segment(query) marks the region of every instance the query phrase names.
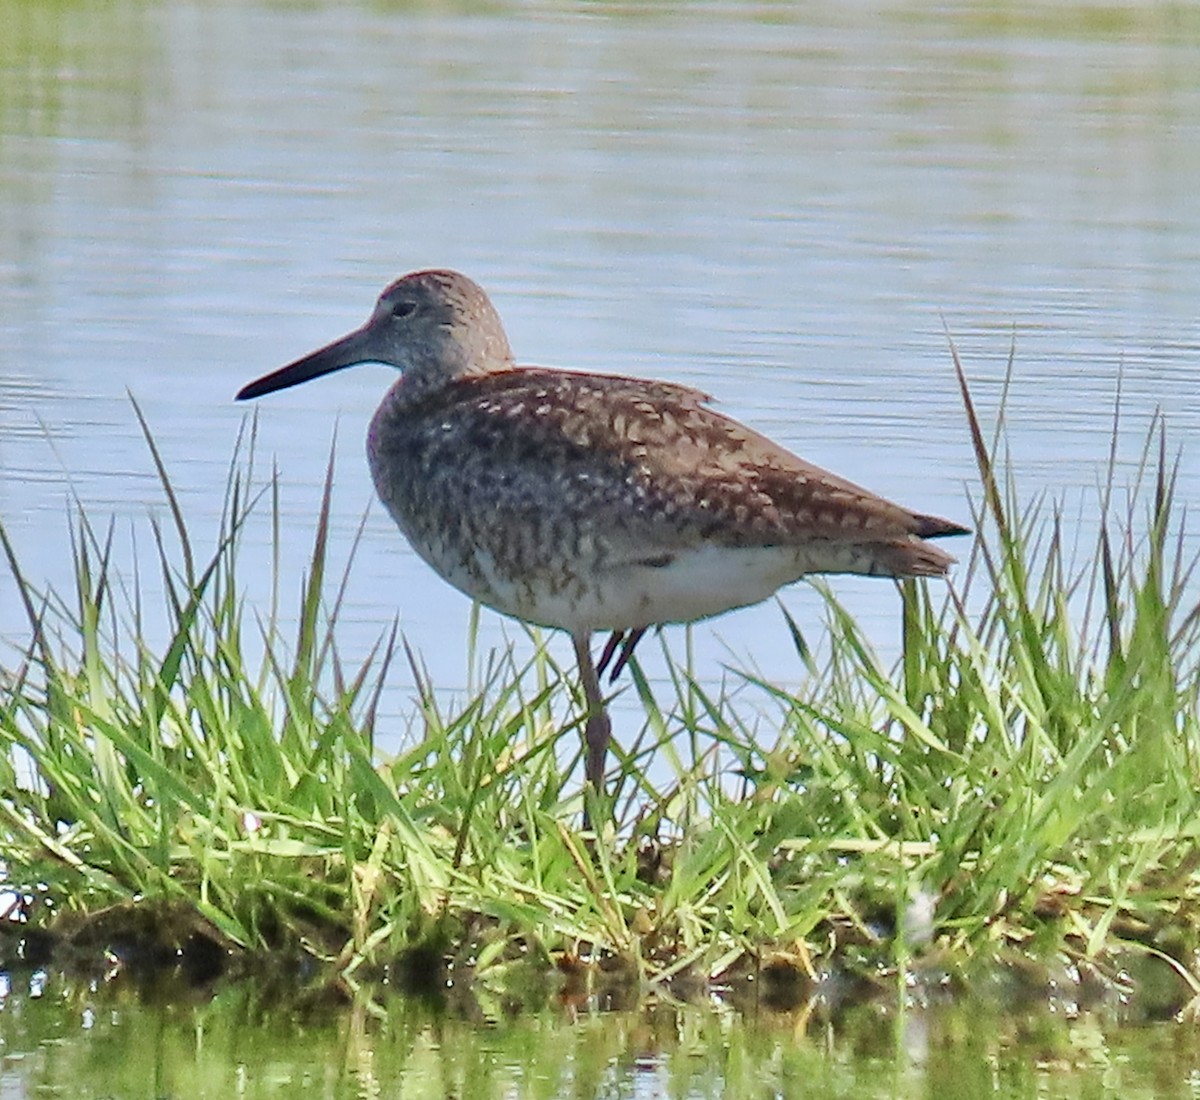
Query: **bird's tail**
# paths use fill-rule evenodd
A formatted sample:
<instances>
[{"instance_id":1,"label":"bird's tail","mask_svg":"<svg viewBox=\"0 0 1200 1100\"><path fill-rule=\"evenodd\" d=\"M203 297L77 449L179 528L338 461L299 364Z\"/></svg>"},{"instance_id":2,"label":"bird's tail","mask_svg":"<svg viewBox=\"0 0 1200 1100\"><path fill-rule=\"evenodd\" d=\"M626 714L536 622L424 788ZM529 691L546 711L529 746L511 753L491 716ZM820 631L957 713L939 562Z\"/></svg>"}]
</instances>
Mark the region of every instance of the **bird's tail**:
<instances>
[{"instance_id":1,"label":"bird's tail","mask_svg":"<svg viewBox=\"0 0 1200 1100\"><path fill-rule=\"evenodd\" d=\"M939 548L918 538L905 539L871 544L871 573L899 578L912 577L944 577L957 559ZM943 531L938 534L960 533L961 529L955 532Z\"/></svg>"}]
</instances>

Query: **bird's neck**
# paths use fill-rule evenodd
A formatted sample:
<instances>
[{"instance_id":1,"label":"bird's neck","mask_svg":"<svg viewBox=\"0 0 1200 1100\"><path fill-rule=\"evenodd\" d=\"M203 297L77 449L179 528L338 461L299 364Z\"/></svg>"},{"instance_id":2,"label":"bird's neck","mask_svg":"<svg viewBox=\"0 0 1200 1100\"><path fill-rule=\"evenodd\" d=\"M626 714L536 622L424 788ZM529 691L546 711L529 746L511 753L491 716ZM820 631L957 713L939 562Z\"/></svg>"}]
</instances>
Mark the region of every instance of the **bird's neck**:
<instances>
[{"instance_id":1,"label":"bird's neck","mask_svg":"<svg viewBox=\"0 0 1200 1100\"><path fill-rule=\"evenodd\" d=\"M396 411L407 410L425 403L429 398L462 382L492 374L501 373L517 369L511 357L503 360L468 361L452 366L443 359L436 364L414 364L405 370L400 380L394 384L387 398L387 403Z\"/></svg>"}]
</instances>

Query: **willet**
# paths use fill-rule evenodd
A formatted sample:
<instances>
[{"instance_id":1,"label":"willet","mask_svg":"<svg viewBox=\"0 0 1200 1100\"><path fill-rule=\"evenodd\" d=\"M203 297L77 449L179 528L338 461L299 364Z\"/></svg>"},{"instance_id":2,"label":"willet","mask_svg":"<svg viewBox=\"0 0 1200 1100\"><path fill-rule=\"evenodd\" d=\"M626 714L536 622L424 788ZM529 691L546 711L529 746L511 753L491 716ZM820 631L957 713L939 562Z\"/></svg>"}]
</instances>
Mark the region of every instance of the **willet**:
<instances>
[{"instance_id":1,"label":"willet","mask_svg":"<svg viewBox=\"0 0 1200 1100\"><path fill-rule=\"evenodd\" d=\"M498 314L483 289L457 271L433 270L408 274L387 287L362 328L243 387L237 399L255 398L355 364L377 361L402 371L372 419L368 435L369 464L379 497L417 553L450 584L488 607L527 622L568 631L573 641L586 702L586 779L601 792L611 728L599 681L610 662L614 679L649 626L695 621L759 602L808 573L850 573L899 578L945 575L954 559L924 539L970 533L957 523L907 510L793 455L776 443L710 408L708 395L684 385L605 374L517 366ZM592 657L591 636L611 632L598 664Z\"/></svg>"}]
</instances>

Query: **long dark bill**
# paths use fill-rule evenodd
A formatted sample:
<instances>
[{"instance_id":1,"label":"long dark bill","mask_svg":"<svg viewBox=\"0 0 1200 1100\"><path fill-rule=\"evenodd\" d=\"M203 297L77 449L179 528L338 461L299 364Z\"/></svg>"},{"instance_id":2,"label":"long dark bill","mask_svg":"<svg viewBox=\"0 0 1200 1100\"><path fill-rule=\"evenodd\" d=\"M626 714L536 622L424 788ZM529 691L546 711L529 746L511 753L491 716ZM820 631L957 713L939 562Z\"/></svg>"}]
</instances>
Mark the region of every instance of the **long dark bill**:
<instances>
[{"instance_id":1,"label":"long dark bill","mask_svg":"<svg viewBox=\"0 0 1200 1100\"><path fill-rule=\"evenodd\" d=\"M328 345L246 385L236 395L237 400L251 399L297 385L319 376L375 359L371 352L372 334L369 323Z\"/></svg>"}]
</instances>

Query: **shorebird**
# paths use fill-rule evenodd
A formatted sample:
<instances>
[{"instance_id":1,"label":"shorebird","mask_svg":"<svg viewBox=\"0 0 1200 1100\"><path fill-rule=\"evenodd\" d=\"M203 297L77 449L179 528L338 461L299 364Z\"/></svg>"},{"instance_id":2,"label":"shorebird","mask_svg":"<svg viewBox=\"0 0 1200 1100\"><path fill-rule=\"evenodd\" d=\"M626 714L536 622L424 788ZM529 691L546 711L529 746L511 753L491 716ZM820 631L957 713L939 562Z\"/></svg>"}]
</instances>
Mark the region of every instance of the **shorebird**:
<instances>
[{"instance_id":1,"label":"shorebird","mask_svg":"<svg viewBox=\"0 0 1200 1100\"><path fill-rule=\"evenodd\" d=\"M377 494L416 552L446 581L483 605L529 623L564 630L572 637L585 699L586 780L601 793L611 728L600 679L609 665L614 680L649 626L699 620L759 602L808 573L850 573L899 578L945 575L955 559L925 539L970 533L961 524L906 509L812 464L710 407L711 397L686 385L605 374L517 366L499 316L482 287L454 270L426 270L405 275L383 290L367 323L343 337L243 387L236 398L251 399L360 363L378 362L402 372L372 418L366 446ZM592 656L592 634L611 632L598 664Z\"/></svg>"}]
</instances>

